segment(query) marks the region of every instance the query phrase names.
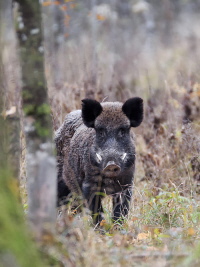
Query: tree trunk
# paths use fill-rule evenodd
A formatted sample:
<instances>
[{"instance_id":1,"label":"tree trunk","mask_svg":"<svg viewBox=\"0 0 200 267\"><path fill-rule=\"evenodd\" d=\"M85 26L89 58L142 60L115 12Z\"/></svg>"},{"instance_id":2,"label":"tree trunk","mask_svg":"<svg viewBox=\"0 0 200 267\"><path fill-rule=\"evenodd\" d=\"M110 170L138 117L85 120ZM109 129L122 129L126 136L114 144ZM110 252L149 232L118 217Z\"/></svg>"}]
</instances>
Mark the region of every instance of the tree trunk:
<instances>
[{"instance_id":1,"label":"tree trunk","mask_svg":"<svg viewBox=\"0 0 200 267\"><path fill-rule=\"evenodd\" d=\"M59 97L61 100L62 96L61 97L60 93L65 90L64 70L65 68L63 58L65 54L64 51L64 41L65 37L64 26L63 27L64 21L64 16L60 10L57 5L51 5L49 6L43 5L42 10L43 33L44 39L44 53L45 73L47 84L48 90L48 94L52 110L53 116L54 125L54 129L56 129L60 126L62 122L59 118L61 118L60 114L61 110L59 107Z\"/></svg>"},{"instance_id":2,"label":"tree trunk","mask_svg":"<svg viewBox=\"0 0 200 267\"><path fill-rule=\"evenodd\" d=\"M8 0L9 1L0 1L0 24L1 38L0 42L1 48L0 55L1 53L1 58L2 84L3 88L0 88L4 91L2 92L3 104L3 112L4 118L7 118L9 127L8 127L9 149L9 159L14 172L15 177L19 178L20 172L20 128L21 106L21 73L20 60L19 62L16 34L14 28L12 1Z\"/></svg>"},{"instance_id":3,"label":"tree trunk","mask_svg":"<svg viewBox=\"0 0 200 267\"><path fill-rule=\"evenodd\" d=\"M31 266L36 267L45 266L45 263L41 261L39 254L30 237L26 228L24 220L24 214L20 203L19 202L19 192L18 183L15 178L19 177L20 163L20 126L21 104L21 71L17 48L17 44L16 35L14 30L13 17L12 0L7 0L5 1L1 0L0 3L0 85L0 167L0 201L1 205L0 220L1 229L0 242L0 266L5 267L24 267L29 266L31 261Z\"/></svg>"},{"instance_id":4,"label":"tree trunk","mask_svg":"<svg viewBox=\"0 0 200 267\"><path fill-rule=\"evenodd\" d=\"M7 120L7 136L9 139L7 148L9 151L9 161L14 171L14 176L19 178L20 166L20 160L21 156L20 149L20 119L22 118L21 103L21 69L18 54L16 33L14 27L12 1L0 1L1 27L1 52L3 87L1 94L3 97L3 112L4 116ZM51 140L51 135L52 131L50 129L48 136L35 138L35 135L27 134L27 161L28 183L28 214L34 230L38 237L41 237L43 230L54 228L56 217L56 165L55 158L52 156L53 152L53 148ZM39 102L36 108L39 109L41 103ZM39 123L40 117L35 121ZM43 95L46 95L45 87ZM43 101L43 104L49 105ZM35 68L30 71L34 72ZM48 120L50 122L50 115Z\"/></svg>"},{"instance_id":5,"label":"tree trunk","mask_svg":"<svg viewBox=\"0 0 200 267\"><path fill-rule=\"evenodd\" d=\"M41 44L41 36L40 31L41 27L40 10L39 2L34 2L27 0L18 0L24 26L21 30L18 30L19 37L22 41L23 34L26 35L26 42L21 42L22 48L21 54L23 62L23 77L25 86L24 91L29 96L25 103L34 108L32 112L28 114L30 118L26 118L25 127L28 119L34 122L30 130L26 130L27 170L28 210L28 216L33 230L37 238L41 238L44 231L51 231L55 229L56 211L56 196L57 192L56 175L56 162L53 156L52 131L47 93L44 83L42 56L39 51ZM31 34L36 28L38 34Z\"/></svg>"}]
</instances>

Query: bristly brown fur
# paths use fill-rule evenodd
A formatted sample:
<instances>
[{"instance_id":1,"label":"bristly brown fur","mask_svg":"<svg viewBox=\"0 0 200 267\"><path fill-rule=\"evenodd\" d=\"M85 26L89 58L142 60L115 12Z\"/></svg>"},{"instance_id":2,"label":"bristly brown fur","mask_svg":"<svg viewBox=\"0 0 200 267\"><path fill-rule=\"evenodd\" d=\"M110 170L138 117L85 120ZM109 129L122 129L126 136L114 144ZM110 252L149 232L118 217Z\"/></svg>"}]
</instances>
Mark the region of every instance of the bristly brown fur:
<instances>
[{"instance_id":1,"label":"bristly brown fur","mask_svg":"<svg viewBox=\"0 0 200 267\"><path fill-rule=\"evenodd\" d=\"M101 214L103 211L101 203L102 193L108 194L113 196L113 215L115 220L128 214L129 202L131 198L131 191L135 166L135 152L134 139L130 131L130 127L133 126L131 120L135 120L134 126L140 124L143 111L141 108L141 101L134 98L124 104L117 102L106 102L101 104L95 100L87 99L83 100L82 111L75 111L66 116L65 121L56 134L55 138L58 154L58 179L60 183L65 182L66 188L61 192L73 192L84 197L87 201L94 217L95 214L95 222L99 222L102 218ZM111 164L110 174L103 171L108 164ZM135 105L135 107L131 106L131 103ZM113 172L117 170L117 174ZM138 112L142 114L135 114Z\"/></svg>"}]
</instances>

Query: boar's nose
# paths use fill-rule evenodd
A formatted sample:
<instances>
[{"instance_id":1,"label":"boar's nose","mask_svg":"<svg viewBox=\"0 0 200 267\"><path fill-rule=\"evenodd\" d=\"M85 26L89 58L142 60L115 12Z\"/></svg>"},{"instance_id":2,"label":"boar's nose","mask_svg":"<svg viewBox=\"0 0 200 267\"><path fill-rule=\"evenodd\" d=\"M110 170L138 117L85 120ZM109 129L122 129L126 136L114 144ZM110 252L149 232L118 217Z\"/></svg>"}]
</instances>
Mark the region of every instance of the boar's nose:
<instances>
[{"instance_id":1,"label":"boar's nose","mask_svg":"<svg viewBox=\"0 0 200 267\"><path fill-rule=\"evenodd\" d=\"M106 166L103 170L103 174L104 174L108 177L114 177L116 176L120 173L121 169L119 165L118 167L117 163L116 165L114 161L109 161Z\"/></svg>"}]
</instances>

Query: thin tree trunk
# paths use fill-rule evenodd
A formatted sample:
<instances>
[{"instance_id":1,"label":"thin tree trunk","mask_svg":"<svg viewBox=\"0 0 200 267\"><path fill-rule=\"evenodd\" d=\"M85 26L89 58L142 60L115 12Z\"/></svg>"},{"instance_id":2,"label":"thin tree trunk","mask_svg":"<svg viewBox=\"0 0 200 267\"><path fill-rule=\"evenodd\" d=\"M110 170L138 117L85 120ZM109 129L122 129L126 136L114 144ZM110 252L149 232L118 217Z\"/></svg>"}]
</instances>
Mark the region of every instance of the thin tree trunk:
<instances>
[{"instance_id":1,"label":"thin tree trunk","mask_svg":"<svg viewBox=\"0 0 200 267\"><path fill-rule=\"evenodd\" d=\"M46 88L36 83L37 88L34 89L39 95L28 100L30 105L34 106L35 112L31 116L35 122L34 126L35 128L35 132L27 131L26 134L27 155L26 159L27 165L27 179L28 201L28 215L31 225L36 237L40 239L45 231L53 231L55 227L56 215L56 197L57 193L56 174L56 161L53 155L52 132L50 114L45 113L45 116L39 116L36 111L40 110L42 106L48 108L47 95ZM24 2L20 1L22 16L24 18L25 28L27 32L31 32L33 23L30 20L38 17L38 27L40 30L40 16L39 3L31 3L29 0ZM23 59L33 63L31 60L35 60L34 56L30 54L34 50L37 55L37 47L32 50L32 46L28 45L26 47L27 53L23 55ZM23 76L26 80L26 91L31 90L31 86L28 82L27 73L25 68L23 68ZM42 126L47 134L43 135L36 131L36 125ZM29 64L29 68L32 74L35 72L36 64ZM28 24L27 22L27 14L32 14L32 19L31 17ZM33 41L33 36L27 35L27 38L32 38ZM40 75L40 83L44 78ZM37 43L38 41L40 37L38 36Z\"/></svg>"},{"instance_id":2,"label":"thin tree trunk","mask_svg":"<svg viewBox=\"0 0 200 267\"><path fill-rule=\"evenodd\" d=\"M15 177L19 177L20 169L20 160L21 156L20 149L20 119L22 118L21 101L21 71L20 62L18 54L18 47L16 34L13 21L13 13L12 0L0 1L1 49L1 63L4 92L0 92L3 97L3 114L7 121L7 133L9 149L9 159L10 163L13 168ZM53 152L53 147L51 141L51 130L48 137L34 139L31 135L27 136L27 162L28 184L28 213L31 224L39 238L44 230L53 228L56 218L56 165L55 158L52 156Z\"/></svg>"},{"instance_id":3,"label":"thin tree trunk","mask_svg":"<svg viewBox=\"0 0 200 267\"><path fill-rule=\"evenodd\" d=\"M63 57L65 56L64 49L64 41L65 37L64 26L64 16L58 6L53 4L49 6L42 5L42 10L43 33L44 39L44 53L45 73L47 84L48 90L48 94L52 110L54 123L54 129L56 129L61 125L62 121L60 120L61 116L59 116L61 111L61 106L59 109L59 97L61 92L65 91L64 86L65 81L64 80L64 62Z\"/></svg>"},{"instance_id":4,"label":"thin tree trunk","mask_svg":"<svg viewBox=\"0 0 200 267\"><path fill-rule=\"evenodd\" d=\"M97 87L97 65L98 61L97 54L97 46L96 42L97 38L97 21L95 12L92 12L92 18L91 16L92 21L91 26L91 64L89 70L89 72L86 77L87 77L84 83L85 96L88 98L90 98L94 99L96 95ZM95 7L97 3L97 1L95 0L91 0L90 3L90 7L92 11Z\"/></svg>"},{"instance_id":5,"label":"thin tree trunk","mask_svg":"<svg viewBox=\"0 0 200 267\"><path fill-rule=\"evenodd\" d=\"M45 263L41 261L40 256L30 237L26 228L24 220L24 216L22 208L19 202L19 189L16 182L16 177L19 177L20 163L20 132L21 98L21 72L20 63L18 55L17 42L16 36L14 28L13 17L12 0L0 1L0 130L0 200L1 206L0 219L1 231L0 246L1 250L0 257L0 266L13 267L25 267L31 264L31 266L36 267L45 266Z\"/></svg>"},{"instance_id":6,"label":"thin tree trunk","mask_svg":"<svg viewBox=\"0 0 200 267\"><path fill-rule=\"evenodd\" d=\"M20 63L18 55L18 47L15 30L14 29L12 2L11 0L6 1L0 1L0 42L1 48L0 52L1 56L1 63L3 83L3 90L2 94L3 100L3 114L5 119L9 120L8 126L9 150L9 159L14 172L15 177L19 178L20 172L20 132L21 98L21 70Z\"/></svg>"}]
</instances>

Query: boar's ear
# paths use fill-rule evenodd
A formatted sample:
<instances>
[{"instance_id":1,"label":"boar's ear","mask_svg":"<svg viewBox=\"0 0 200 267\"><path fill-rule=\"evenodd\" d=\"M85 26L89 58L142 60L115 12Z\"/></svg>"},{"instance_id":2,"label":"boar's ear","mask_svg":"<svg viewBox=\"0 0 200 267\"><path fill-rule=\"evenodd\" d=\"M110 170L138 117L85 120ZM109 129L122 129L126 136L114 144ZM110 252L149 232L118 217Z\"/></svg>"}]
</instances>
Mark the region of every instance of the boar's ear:
<instances>
[{"instance_id":1,"label":"boar's ear","mask_svg":"<svg viewBox=\"0 0 200 267\"><path fill-rule=\"evenodd\" d=\"M123 103L122 110L129 119L130 119L131 127L135 127L139 126L143 119L143 101L142 99L138 97L128 99L124 104Z\"/></svg>"},{"instance_id":2,"label":"boar's ear","mask_svg":"<svg viewBox=\"0 0 200 267\"><path fill-rule=\"evenodd\" d=\"M82 102L82 117L84 124L88 127L94 128L94 123L96 118L99 116L103 109L101 105L98 101L90 99L83 99Z\"/></svg>"}]
</instances>

